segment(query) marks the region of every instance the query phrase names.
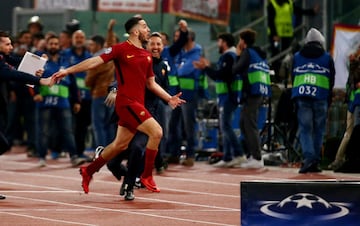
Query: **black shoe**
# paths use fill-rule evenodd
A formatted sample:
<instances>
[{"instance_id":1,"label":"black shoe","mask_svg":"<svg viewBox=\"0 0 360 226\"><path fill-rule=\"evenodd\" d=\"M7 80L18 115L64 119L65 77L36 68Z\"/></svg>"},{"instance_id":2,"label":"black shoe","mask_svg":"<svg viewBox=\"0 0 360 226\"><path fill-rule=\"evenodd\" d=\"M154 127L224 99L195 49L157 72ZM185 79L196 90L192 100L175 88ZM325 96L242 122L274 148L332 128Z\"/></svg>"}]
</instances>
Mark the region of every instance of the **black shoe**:
<instances>
[{"instance_id":1,"label":"black shoe","mask_svg":"<svg viewBox=\"0 0 360 226\"><path fill-rule=\"evenodd\" d=\"M2 195L0 195L0 200L6 199L6 196Z\"/></svg>"},{"instance_id":2,"label":"black shoe","mask_svg":"<svg viewBox=\"0 0 360 226\"><path fill-rule=\"evenodd\" d=\"M134 184L134 187L140 189L141 188L145 188L145 186L141 183L140 178L136 178L136 180Z\"/></svg>"},{"instance_id":3,"label":"black shoe","mask_svg":"<svg viewBox=\"0 0 360 226\"><path fill-rule=\"evenodd\" d=\"M130 201L135 199L134 193L132 188L128 187L128 184L122 184L121 188L120 189L120 195L123 196L126 201Z\"/></svg>"},{"instance_id":4,"label":"black shoe","mask_svg":"<svg viewBox=\"0 0 360 226\"><path fill-rule=\"evenodd\" d=\"M134 193L132 188L130 191L130 189L125 191L124 200L129 201L131 201L135 199Z\"/></svg>"},{"instance_id":5,"label":"black shoe","mask_svg":"<svg viewBox=\"0 0 360 226\"><path fill-rule=\"evenodd\" d=\"M311 163L307 164L303 164L299 171L299 173L303 174L308 173L317 173L322 172L322 171L318 163Z\"/></svg>"}]
</instances>

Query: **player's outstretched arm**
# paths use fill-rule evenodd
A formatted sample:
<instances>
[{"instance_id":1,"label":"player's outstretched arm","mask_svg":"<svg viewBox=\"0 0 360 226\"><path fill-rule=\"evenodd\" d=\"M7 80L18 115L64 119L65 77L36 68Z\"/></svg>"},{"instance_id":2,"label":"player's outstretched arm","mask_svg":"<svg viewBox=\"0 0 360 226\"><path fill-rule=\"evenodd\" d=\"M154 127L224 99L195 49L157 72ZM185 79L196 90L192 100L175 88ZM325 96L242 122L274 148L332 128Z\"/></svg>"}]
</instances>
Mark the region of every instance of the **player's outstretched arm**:
<instances>
[{"instance_id":1,"label":"player's outstretched arm","mask_svg":"<svg viewBox=\"0 0 360 226\"><path fill-rule=\"evenodd\" d=\"M92 69L104 63L103 59L99 56L95 56L85 60L77 64L65 69L62 69L52 75L52 79L56 82L60 81L61 79L69 74L72 74Z\"/></svg>"}]
</instances>

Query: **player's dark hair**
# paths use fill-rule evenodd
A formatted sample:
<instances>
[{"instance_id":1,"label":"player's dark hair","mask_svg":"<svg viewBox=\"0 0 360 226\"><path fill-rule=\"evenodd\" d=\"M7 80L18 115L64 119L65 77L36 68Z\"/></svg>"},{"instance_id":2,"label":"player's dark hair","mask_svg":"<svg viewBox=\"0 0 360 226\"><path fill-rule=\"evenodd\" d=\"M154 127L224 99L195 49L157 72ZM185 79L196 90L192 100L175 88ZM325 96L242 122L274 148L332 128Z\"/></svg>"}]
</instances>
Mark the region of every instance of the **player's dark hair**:
<instances>
[{"instance_id":1,"label":"player's dark hair","mask_svg":"<svg viewBox=\"0 0 360 226\"><path fill-rule=\"evenodd\" d=\"M130 31L134 26L138 24L139 21L144 20L140 17L132 17L125 23L124 28L125 26L125 31L128 33L130 33Z\"/></svg>"}]
</instances>

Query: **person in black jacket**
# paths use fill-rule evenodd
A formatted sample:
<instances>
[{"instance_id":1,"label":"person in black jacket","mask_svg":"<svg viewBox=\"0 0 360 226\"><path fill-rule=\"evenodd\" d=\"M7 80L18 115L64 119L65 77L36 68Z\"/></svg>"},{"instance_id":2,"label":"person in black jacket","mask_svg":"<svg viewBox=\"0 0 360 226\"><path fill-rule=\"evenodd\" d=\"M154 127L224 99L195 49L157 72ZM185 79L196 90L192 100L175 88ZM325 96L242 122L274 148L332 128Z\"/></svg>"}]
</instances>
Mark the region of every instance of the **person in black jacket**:
<instances>
[{"instance_id":1,"label":"person in black jacket","mask_svg":"<svg viewBox=\"0 0 360 226\"><path fill-rule=\"evenodd\" d=\"M10 54L13 49L11 42L10 36L6 32L0 31L0 155L4 153L9 150L11 146L9 144L7 138L6 140L5 132L7 124L7 114L8 90L8 82L12 81L24 84L43 85L52 85L51 78L43 78L37 77L42 75L44 69L39 69L36 73L37 76L34 76L30 74L18 71L11 65L12 59L10 58ZM5 199L5 196L0 195L0 199Z\"/></svg>"},{"instance_id":2,"label":"person in black jacket","mask_svg":"<svg viewBox=\"0 0 360 226\"><path fill-rule=\"evenodd\" d=\"M241 95L242 110L240 116L240 129L244 137L245 146L250 155L247 161L239 166L243 168L261 168L265 166L261 154L261 149L260 138L258 128L258 117L261 105L271 94L270 82L269 67L266 61L266 54L258 47L254 45L256 38L256 32L251 29L245 29L239 33L240 39L237 48L239 56L235 64L233 65L232 70L233 74L239 74L243 80L242 97Z\"/></svg>"},{"instance_id":3,"label":"person in black jacket","mask_svg":"<svg viewBox=\"0 0 360 226\"><path fill-rule=\"evenodd\" d=\"M215 69L211 68L209 60L202 58L198 61L193 62L194 66L199 69L203 70L205 74L215 81L216 87L218 111L219 111L219 125L222 136L222 148L223 156L221 160L213 165L215 167L235 167L246 161L246 157L245 157L237 136L232 125L233 117L238 107L241 95L242 83L240 76L234 76L232 73L232 67L235 62L237 57L234 37L229 33L223 33L218 35L218 43L219 52L221 55L217 63L217 68Z\"/></svg>"}]
</instances>

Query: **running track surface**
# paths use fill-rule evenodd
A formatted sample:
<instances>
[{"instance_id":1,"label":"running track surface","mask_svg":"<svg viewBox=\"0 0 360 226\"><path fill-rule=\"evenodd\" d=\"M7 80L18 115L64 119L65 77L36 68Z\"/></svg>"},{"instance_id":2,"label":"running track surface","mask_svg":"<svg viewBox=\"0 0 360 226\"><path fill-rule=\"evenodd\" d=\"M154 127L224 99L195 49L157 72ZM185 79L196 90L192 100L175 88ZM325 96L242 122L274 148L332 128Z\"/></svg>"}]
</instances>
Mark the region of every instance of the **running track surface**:
<instances>
[{"instance_id":1,"label":"running track surface","mask_svg":"<svg viewBox=\"0 0 360 226\"><path fill-rule=\"evenodd\" d=\"M155 176L155 180L161 191L160 193L153 193L143 189L135 189L135 201L124 201L123 197L119 196L119 189L121 182L117 181L105 166L96 174L90 185L90 194L84 194L81 187L81 179L77 168L72 168L68 158L56 160L48 160L48 167L39 168L37 158L27 158L24 148L13 148L12 151L0 156L0 194L6 195L6 200L0 200L0 225L24 225L28 226L67 225L102 225L163 226L212 225L223 226L240 225L240 182L255 180L277 181L292 180L360 180L360 174L343 174L327 171L317 174L300 175L297 168L267 167L261 170L229 169L217 169L204 162L197 162L191 169L180 165L170 165L168 169L164 174Z\"/></svg>"}]
</instances>

